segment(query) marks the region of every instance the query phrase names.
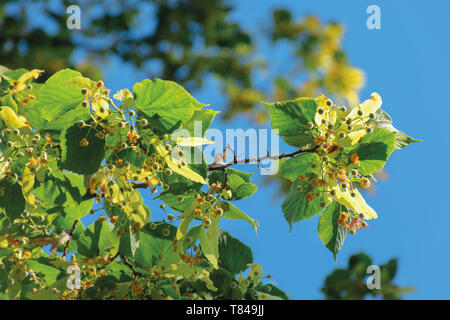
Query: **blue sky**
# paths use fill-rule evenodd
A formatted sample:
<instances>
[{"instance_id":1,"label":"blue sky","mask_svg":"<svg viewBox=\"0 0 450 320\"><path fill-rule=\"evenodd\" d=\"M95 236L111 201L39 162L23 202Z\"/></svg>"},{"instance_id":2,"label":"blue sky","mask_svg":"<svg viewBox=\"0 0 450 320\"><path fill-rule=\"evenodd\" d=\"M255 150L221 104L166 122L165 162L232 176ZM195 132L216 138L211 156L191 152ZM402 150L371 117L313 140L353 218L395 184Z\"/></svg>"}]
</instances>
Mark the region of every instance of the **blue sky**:
<instances>
[{"instance_id":1,"label":"blue sky","mask_svg":"<svg viewBox=\"0 0 450 320\"><path fill-rule=\"evenodd\" d=\"M336 267L345 267L350 255L363 251L373 257L375 263L381 264L393 257L399 258L397 284L415 286L417 291L405 297L412 299L449 299L445 272L450 269L449 237L450 217L447 202L449 195L447 182L450 178L445 160L449 158L448 131L450 114L448 101L450 52L448 17L450 1L379 1L292 1L248 0L236 2L232 18L256 36L259 52L272 64L289 71L289 63L285 61L286 53L282 47L273 48L257 35L262 35L275 7L288 7L296 19L310 13L319 16L322 21L339 21L347 27L343 46L353 64L366 72L366 84L360 95L363 100L370 97L370 93L376 91L383 97L383 108L394 118L394 126L423 141L393 154L386 167L391 179L377 183L377 195L367 197L367 202L377 211L379 219L371 223L369 229L348 237L336 263L317 235L318 217L295 224L290 234L280 208L283 199L270 200L277 191L275 185L261 186L253 197L234 203L241 209L260 222L258 235L244 222L226 221L222 226L253 248L256 263L262 264L265 274L271 273L274 282L294 299L316 299L321 297L320 288L326 275ZM103 69L106 85L113 90L132 87L135 82L143 80L146 76L129 65L120 63L113 59ZM210 104L213 109L223 110L224 99L212 80L202 91L192 93L199 101ZM373 3L381 8L381 30L369 30L366 26L366 8ZM212 127L224 130L228 128L248 128L256 126L244 117L239 117L231 122L215 121ZM262 182L255 167L248 166L240 169L255 172L255 182ZM157 216L157 206L152 205Z\"/></svg>"}]
</instances>

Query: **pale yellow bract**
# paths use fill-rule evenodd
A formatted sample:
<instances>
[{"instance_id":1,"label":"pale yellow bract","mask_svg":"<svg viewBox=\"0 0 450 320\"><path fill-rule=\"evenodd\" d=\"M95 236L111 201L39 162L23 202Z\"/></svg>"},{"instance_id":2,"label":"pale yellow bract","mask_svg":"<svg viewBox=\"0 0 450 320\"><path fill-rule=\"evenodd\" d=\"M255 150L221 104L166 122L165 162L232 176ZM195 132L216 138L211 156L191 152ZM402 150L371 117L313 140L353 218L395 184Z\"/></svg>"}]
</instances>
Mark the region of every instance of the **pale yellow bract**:
<instances>
[{"instance_id":1,"label":"pale yellow bract","mask_svg":"<svg viewBox=\"0 0 450 320\"><path fill-rule=\"evenodd\" d=\"M26 118L22 116L18 116L15 112L14 110L7 106L1 106L0 109L0 116L3 120L8 128L12 130L15 129L19 129L25 127L29 127L29 124Z\"/></svg>"}]
</instances>

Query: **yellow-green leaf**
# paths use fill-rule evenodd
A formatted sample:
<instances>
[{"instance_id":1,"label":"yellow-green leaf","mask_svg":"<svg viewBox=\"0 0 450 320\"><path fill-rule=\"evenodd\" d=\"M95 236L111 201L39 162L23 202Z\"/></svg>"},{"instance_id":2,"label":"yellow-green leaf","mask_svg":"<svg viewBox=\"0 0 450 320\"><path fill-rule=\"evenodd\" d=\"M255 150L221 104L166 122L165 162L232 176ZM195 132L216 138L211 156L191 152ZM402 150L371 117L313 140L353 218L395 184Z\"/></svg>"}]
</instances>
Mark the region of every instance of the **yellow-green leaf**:
<instances>
[{"instance_id":1,"label":"yellow-green leaf","mask_svg":"<svg viewBox=\"0 0 450 320\"><path fill-rule=\"evenodd\" d=\"M214 249L213 245L210 241L206 233L205 229L205 225L202 225L199 232L199 238L201 249L206 258L210 261L214 268L218 270L218 257L216 252Z\"/></svg>"}]
</instances>

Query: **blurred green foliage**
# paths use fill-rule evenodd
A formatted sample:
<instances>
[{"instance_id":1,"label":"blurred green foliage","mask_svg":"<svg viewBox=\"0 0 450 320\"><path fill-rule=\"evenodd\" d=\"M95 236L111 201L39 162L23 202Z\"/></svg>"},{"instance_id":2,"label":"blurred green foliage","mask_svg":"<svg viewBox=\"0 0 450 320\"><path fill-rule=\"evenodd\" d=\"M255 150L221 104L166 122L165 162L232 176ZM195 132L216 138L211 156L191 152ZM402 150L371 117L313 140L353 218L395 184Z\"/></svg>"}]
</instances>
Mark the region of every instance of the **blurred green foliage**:
<instances>
[{"instance_id":1,"label":"blurred green foliage","mask_svg":"<svg viewBox=\"0 0 450 320\"><path fill-rule=\"evenodd\" d=\"M149 78L158 77L175 81L190 90L200 89L211 75L220 81L220 87L228 101L223 117L228 118L242 112L259 121L266 121L266 110L258 107L260 100L280 100L301 95L312 96L320 92L330 94L336 99L344 99L353 104L357 103L359 90L364 82L363 73L350 65L342 47L343 26L336 23L323 23L315 16L307 16L297 22L286 9L278 9L273 12L271 21L261 37L266 37L271 45L288 42L293 55L288 64L276 73L264 76L269 67L266 58L259 56L255 36L231 19L233 7L229 0L172 0L134 1L116 0L108 1L108 6L84 0L77 3L81 10L81 30L68 30L66 8L73 3L65 0L26 0L18 2L7 0L0 3L0 64L13 69L20 67L30 69L38 67L45 70L44 80L57 71L67 67L74 68L91 78L97 79L101 78L96 65L107 58L116 57L147 73ZM255 80L255 75L267 77L268 83L263 85ZM74 57L75 49L80 54ZM304 79L300 83L294 79Z\"/></svg>"},{"instance_id":2,"label":"blurred green foliage","mask_svg":"<svg viewBox=\"0 0 450 320\"><path fill-rule=\"evenodd\" d=\"M372 259L364 253L361 253L350 256L347 269L337 268L331 274L326 277L322 291L326 299L333 300L341 300L356 299L360 300L369 298L386 300L401 299L406 294L415 290L415 288L407 286L402 288L394 283L394 279L397 273L397 259L392 259L380 266L380 289L369 289L366 283L368 277L375 273L371 272L367 273L367 268L373 264Z\"/></svg>"}]
</instances>

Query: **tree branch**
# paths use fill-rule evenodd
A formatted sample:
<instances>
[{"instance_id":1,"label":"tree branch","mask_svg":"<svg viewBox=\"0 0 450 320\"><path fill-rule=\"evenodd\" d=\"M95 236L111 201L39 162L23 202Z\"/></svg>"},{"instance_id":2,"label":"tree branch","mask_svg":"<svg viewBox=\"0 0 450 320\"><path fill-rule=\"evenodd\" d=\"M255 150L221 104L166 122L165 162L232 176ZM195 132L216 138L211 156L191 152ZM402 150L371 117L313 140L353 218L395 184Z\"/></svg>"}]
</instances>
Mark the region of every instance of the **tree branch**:
<instances>
[{"instance_id":1,"label":"tree branch","mask_svg":"<svg viewBox=\"0 0 450 320\"><path fill-rule=\"evenodd\" d=\"M110 256L107 262L108 263L106 263L99 268L98 270L101 270L105 268L119 256L119 251L117 251L117 252L114 256Z\"/></svg>"},{"instance_id":2,"label":"tree branch","mask_svg":"<svg viewBox=\"0 0 450 320\"><path fill-rule=\"evenodd\" d=\"M215 163L208 165L208 170L211 171L219 170L223 170L235 164L244 164L254 162L256 161L257 163L261 162L265 160L277 160L289 157L293 157L300 154L305 153L309 153L316 152L318 148L318 146L315 147L311 149L303 149L303 148L291 153L283 153L278 155L272 156L268 155L254 159L248 159L248 158L240 160L237 160L236 155L234 155L234 158L232 162L225 164L216 165Z\"/></svg>"},{"instance_id":3,"label":"tree branch","mask_svg":"<svg viewBox=\"0 0 450 320\"><path fill-rule=\"evenodd\" d=\"M132 271L135 278L139 276L143 276L140 272L136 271L133 265L129 262L127 257L122 255L119 256L123 259L125 265Z\"/></svg>"}]
</instances>

